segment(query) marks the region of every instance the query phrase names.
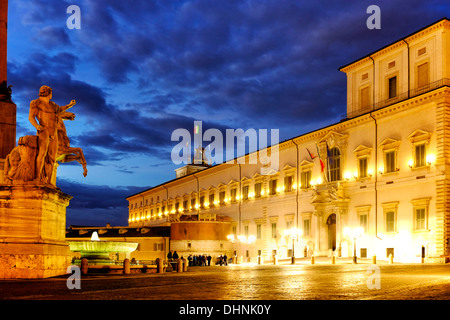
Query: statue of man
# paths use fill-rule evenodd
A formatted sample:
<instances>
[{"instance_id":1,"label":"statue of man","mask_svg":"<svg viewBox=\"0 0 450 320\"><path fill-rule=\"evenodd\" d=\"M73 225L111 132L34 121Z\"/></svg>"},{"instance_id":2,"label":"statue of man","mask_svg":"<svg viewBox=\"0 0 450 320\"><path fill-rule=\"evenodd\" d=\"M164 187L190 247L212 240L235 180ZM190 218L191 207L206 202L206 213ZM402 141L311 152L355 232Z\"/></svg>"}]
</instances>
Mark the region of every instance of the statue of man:
<instances>
[{"instance_id":1,"label":"statue of man","mask_svg":"<svg viewBox=\"0 0 450 320\"><path fill-rule=\"evenodd\" d=\"M37 129L38 143L38 154L36 160L36 179L45 183L51 183L52 174L58 151L58 123L61 121L60 114L75 105L75 100L72 100L67 106L59 106L51 100L52 98L52 89L47 86L41 86L39 93L39 98L30 102L29 120L33 126Z\"/></svg>"}]
</instances>

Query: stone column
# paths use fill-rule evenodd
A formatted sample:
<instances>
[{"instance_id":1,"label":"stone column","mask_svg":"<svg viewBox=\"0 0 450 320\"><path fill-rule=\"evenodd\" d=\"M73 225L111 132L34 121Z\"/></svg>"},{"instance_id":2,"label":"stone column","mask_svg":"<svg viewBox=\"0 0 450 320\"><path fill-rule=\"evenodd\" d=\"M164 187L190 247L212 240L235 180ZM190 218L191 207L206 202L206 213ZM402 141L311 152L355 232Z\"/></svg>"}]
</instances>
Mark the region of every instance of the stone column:
<instances>
[{"instance_id":1,"label":"stone column","mask_svg":"<svg viewBox=\"0 0 450 320\"><path fill-rule=\"evenodd\" d=\"M0 0L0 137L1 135L0 144L0 159L5 159L7 156L15 146L16 142L16 105L11 100L8 94L6 94L7 88L7 26L8 4L8 0ZM2 182L3 174L3 165L0 168L0 183Z\"/></svg>"},{"instance_id":2,"label":"stone column","mask_svg":"<svg viewBox=\"0 0 450 320\"><path fill-rule=\"evenodd\" d=\"M8 4L8 0L0 0L0 83L7 80L7 26Z\"/></svg>"}]
</instances>

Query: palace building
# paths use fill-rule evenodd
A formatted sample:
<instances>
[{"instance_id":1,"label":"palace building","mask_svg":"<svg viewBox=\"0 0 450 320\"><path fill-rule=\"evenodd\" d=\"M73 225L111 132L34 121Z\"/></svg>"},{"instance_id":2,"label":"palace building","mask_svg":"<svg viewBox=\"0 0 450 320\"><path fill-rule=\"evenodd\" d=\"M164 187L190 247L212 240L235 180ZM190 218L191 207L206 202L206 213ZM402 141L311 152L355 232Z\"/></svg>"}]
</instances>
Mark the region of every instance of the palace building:
<instances>
[{"instance_id":1,"label":"palace building","mask_svg":"<svg viewBox=\"0 0 450 320\"><path fill-rule=\"evenodd\" d=\"M279 258L298 257L316 255L350 257L355 253L359 257L386 259L392 254L395 261L420 262L422 257L431 262L442 262L449 256L450 214L450 21L445 18L340 68L347 75L347 116L341 122L298 136L278 144L279 162L278 170L267 170L268 174L261 175L262 164L249 164L248 160L259 152L236 158L233 165L225 163L211 166L204 163L188 165L178 170L175 179L129 197L129 227L171 226L170 247L184 255L205 253L235 255L244 261L271 260L275 255Z\"/></svg>"}]
</instances>

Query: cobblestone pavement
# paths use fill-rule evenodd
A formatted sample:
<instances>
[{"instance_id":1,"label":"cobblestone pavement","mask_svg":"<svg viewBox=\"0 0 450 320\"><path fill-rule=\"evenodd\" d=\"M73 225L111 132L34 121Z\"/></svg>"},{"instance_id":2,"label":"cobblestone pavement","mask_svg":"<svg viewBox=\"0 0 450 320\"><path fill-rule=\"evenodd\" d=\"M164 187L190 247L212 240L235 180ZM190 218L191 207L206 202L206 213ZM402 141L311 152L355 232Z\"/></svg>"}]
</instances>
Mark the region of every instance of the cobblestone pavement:
<instances>
[{"instance_id":1,"label":"cobblestone pavement","mask_svg":"<svg viewBox=\"0 0 450 320\"><path fill-rule=\"evenodd\" d=\"M394 264L378 263L375 268L367 262L358 264L344 263L331 264L327 261L319 262L313 265L307 263L270 265L252 265L248 264L238 265L199 267L192 267L185 273L168 272L161 274L110 275L89 275L81 277L81 289L68 290L67 281L69 275L47 279L25 280L0 280L0 299L7 300L146 300L310 300L333 300L337 299L358 300L450 300L450 265L434 264ZM374 285L379 278L379 289Z\"/></svg>"}]
</instances>

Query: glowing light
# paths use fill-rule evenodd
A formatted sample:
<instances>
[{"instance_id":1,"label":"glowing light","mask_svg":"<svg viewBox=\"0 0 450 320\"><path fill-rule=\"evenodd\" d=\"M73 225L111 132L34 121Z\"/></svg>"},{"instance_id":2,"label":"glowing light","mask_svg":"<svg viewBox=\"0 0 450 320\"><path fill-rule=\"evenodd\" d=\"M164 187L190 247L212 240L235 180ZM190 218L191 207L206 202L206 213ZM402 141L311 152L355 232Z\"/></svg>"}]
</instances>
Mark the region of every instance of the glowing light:
<instances>
[{"instance_id":1,"label":"glowing light","mask_svg":"<svg viewBox=\"0 0 450 320\"><path fill-rule=\"evenodd\" d=\"M434 154L428 154L426 157L426 161L428 165L431 165L434 161L435 163L436 158Z\"/></svg>"},{"instance_id":2,"label":"glowing light","mask_svg":"<svg viewBox=\"0 0 450 320\"><path fill-rule=\"evenodd\" d=\"M346 180L350 180L351 176L351 173L348 171L347 170L344 174L344 179Z\"/></svg>"},{"instance_id":3,"label":"glowing light","mask_svg":"<svg viewBox=\"0 0 450 320\"><path fill-rule=\"evenodd\" d=\"M316 178L318 179L316 180L318 185L322 184L322 178L318 177L320 178Z\"/></svg>"},{"instance_id":4,"label":"glowing light","mask_svg":"<svg viewBox=\"0 0 450 320\"><path fill-rule=\"evenodd\" d=\"M344 234L351 238L358 238L364 233L364 229L361 227L349 228L351 227L345 227L343 231L344 231Z\"/></svg>"},{"instance_id":5,"label":"glowing light","mask_svg":"<svg viewBox=\"0 0 450 320\"><path fill-rule=\"evenodd\" d=\"M413 161L411 158L408 162L409 169L410 168L414 167L413 166Z\"/></svg>"},{"instance_id":6,"label":"glowing light","mask_svg":"<svg viewBox=\"0 0 450 320\"><path fill-rule=\"evenodd\" d=\"M373 173L373 170L372 169L368 169L368 176L371 177L372 177Z\"/></svg>"},{"instance_id":7,"label":"glowing light","mask_svg":"<svg viewBox=\"0 0 450 320\"><path fill-rule=\"evenodd\" d=\"M379 173L382 175L384 172L384 167L380 167L379 169Z\"/></svg>"}]
</instances>

